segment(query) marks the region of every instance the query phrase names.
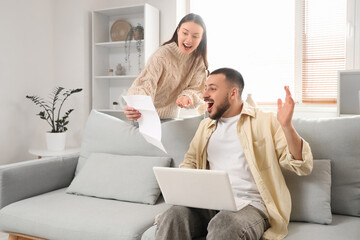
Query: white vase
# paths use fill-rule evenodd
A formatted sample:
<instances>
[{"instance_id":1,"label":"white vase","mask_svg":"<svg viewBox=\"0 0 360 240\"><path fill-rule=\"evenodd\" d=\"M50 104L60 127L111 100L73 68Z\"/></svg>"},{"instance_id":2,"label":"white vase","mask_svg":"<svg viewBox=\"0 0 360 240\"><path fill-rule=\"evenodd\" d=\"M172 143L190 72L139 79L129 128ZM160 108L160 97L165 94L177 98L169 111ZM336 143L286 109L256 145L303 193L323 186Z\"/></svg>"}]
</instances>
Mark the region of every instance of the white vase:
<instances>
[{"instance_id":1,"label":"white vase","mask_svg":"<svg viewBox=\"0 0 360 240\"><path fill-rule=\"evenodd\" d=\"M56 133L46 132L46 137L47 149L50 151L61 151L65 149L66 137L66 132Z\"/></svg>"}]
</instances>

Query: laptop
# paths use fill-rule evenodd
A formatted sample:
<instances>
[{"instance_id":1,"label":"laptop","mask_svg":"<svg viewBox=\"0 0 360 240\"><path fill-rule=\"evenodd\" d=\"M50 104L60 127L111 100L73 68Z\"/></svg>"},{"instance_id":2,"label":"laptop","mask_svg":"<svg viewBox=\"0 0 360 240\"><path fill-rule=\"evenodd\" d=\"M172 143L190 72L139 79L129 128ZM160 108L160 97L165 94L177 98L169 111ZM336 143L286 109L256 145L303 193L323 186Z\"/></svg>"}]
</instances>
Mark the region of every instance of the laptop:
<instances>
[{"instance_id":1,"label":"laptop","mask_svg":"<svg viewBox=\"0 0 360 240\"><path fill-rule=\"evenodd\" d=\"M248 205L252 201L239 199L234 197L228 174L224 171L214 170L205 170L181 168L159 167L152 167L165 201L168 204L207 209L220 210L237 211Z\"/></svg>"}]
</instances>

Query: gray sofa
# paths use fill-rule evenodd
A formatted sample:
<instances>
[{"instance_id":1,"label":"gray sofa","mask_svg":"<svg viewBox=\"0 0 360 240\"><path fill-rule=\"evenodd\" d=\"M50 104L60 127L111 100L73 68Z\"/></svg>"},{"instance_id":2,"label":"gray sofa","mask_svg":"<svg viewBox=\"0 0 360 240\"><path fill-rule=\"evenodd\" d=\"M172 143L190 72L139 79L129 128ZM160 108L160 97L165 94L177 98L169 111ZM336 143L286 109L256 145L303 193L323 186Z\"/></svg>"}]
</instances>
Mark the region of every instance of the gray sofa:
<instances>
[{"instance_id":1,"label":"gray sofa","mask_svg":"<svg viewBox=\"0 0 360 240\"><path fill-rule=\"evenodd\" d=\"M153 175L148 175L153 165L176 166L180 164L199 123L203 116L181 120L175 120L162 123L162 140L168 154L147 143L135 127L118 119L92 110L85 128L80 155L47 158L0 166L0 231L24 235L38 238L63 240L72 239L129 239L153 240L155 234L154 217L170 207L163 200ZM287 240L326 239L342 239L355 240L360 238L360 116L356 117L314 120L294 119L294 125L297 130L310 144L315 158L313 174L301 178L289 172L283 172L291 192L293 205ZM98 158L107 158L105 167L99 164ZM104 188L98 188L97 183L106 184ZM115 169L122 168L118 175Z\"/></svg>"}]
</instances>

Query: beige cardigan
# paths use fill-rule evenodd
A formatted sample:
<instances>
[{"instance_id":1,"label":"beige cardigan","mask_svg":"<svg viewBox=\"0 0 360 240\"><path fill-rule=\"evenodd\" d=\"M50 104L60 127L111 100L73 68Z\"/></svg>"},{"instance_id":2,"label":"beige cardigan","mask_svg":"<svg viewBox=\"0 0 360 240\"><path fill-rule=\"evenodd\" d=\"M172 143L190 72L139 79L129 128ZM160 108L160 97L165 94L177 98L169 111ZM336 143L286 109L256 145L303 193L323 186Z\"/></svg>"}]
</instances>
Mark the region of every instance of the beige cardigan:
<instances>
[{"instance_id":1,"label":"beige cardigan","mask_svg":"<svg viewBox=\"0 0 360 240\"><path fill-rule=\"evenodd\" d=\"M191 100L195 108L196 107L204 103L202 99L202 95L204 88L206 76L205 66L201 57L194 58L193 53L189 54L182 53L175 42L168 44L160 47L149 59L146 66L134 82L128 91L127 95L146 95L151 96L155 107L161 119L172 118L177 118L179 113L180 108L176 104L176 100L179 96L184 95L188 96Z\"/></svg>"}]
</instances>

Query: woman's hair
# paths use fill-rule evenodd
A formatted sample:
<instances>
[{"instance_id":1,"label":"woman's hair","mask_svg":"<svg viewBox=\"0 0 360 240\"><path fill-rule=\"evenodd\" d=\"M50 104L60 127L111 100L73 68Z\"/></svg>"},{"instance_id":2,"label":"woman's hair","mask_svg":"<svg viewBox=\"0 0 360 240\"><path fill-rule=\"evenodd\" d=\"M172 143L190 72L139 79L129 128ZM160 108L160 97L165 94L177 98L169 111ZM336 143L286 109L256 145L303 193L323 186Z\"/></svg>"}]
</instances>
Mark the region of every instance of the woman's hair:
<instances>
[{"instance_id":1,"label":"woman's hair","mask_svg":"<svg viewBox=\"0 0 360 240\"><path fill-rule=\"evenodd\" d=\"M194 52L196 57L200 55L201 55L202 58L205 66L205 68L208 72L207 50L207 40L206 27L204 22L202 18L198 15L193 13L189 13L181 19L171 39L163 44L164 45L169 44L173 42L177 42L175 43L178 44L178 33L177 33L183 23L189 22L193 22L199 24L203 29L203 34L202 39L199 45L195 51Z\"/></svg>"}]
</instances>

